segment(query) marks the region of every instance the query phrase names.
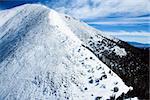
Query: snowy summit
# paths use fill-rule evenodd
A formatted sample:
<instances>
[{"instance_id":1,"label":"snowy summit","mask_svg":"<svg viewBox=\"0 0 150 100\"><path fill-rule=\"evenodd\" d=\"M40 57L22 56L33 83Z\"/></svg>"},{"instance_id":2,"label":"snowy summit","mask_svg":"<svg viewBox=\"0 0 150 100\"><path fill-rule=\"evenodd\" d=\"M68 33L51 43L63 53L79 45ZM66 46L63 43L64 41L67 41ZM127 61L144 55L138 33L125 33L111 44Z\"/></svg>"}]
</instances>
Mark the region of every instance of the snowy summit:
<instances>
[{"instance_id":1,"label":"snowy summit","mask_svg":"<svg viewBox=\"0 0 150 100\"><path fill-rule=\"evenodd\" d=\"M119 97L122 93L127 93L131 88L125 85L121 78L116 74L96 56L97 55L91 52L95 50L89 42L92 37L95 41L99 40L101 42L106 38L117 43L119 40L101 33L86 24L67 15L57 13L57 12L42 5L34 4L27 4L22 6L6 10L0 12L0 100L32 100L36 99L47 100L96 100L102 99L103 100ZM103 49L96 53L100 53L106 50L113 52L121 58L127 55L125 49L115 45L111 49L104 45L99 44Z\"/></svg>"}]
</instances>

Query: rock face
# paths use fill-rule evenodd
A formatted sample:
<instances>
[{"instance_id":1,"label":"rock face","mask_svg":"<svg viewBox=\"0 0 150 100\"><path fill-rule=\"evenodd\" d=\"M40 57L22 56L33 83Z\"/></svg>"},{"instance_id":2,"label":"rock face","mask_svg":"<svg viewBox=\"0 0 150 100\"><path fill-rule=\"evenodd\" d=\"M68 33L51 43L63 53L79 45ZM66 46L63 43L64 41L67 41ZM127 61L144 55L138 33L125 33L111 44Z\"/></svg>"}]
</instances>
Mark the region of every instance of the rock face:
<instances>
[{"instance_id":1,"label":"rock face","mask_svg":"<svg viewBox=\"0 0 150 100\"><path fill-rule=\"evenodd\" d=\"M121 78L114 73L111 69L102 62L87 48L85 43L78 38L71 28L67 24L63 18L56 12L44 6L40 5L24 5L9 10L1 11L0 14L0 100L33 100L37 99L44 100L92 100L100 98L104 100L112 98L117 98L123 93L127 93L130 88L124 84Z\"/></svg>"}]
</instances>

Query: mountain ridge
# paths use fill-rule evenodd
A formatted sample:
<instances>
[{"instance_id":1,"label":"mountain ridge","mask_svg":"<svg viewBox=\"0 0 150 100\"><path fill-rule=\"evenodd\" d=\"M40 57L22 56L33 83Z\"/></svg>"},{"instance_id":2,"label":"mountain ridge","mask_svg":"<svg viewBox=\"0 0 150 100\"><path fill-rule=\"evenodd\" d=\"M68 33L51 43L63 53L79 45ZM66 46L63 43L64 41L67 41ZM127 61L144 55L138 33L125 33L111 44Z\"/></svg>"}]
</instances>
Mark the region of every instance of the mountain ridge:
<instances>
[{"instance_id":1,"label":"mountain ridge","mask_svg":"<svg viewBox=\"0 0 150 100\"><path fill-rule=\"evenodd\" d=\"M22 6L0 12L0 20L3 20L1 24L0 31L0 95L0 99L4 100L7 99L11 100L18 99L16 100L35 99L41 99L48 100L50 99L55 100L59 99L64 100L69 99L73 100L102 99L108 99L115 98L119 97L122 93L126 93L130 90L132 90L132 87L126 86L120 77L116 74L107 66L101 61L89 50L84 47L85 43L78 38L72 29L68 28L67 23L62 19L58 13L44 6L35 4L28 4Z\"/></svg>"},{"instance_id":2,"label":"mountain ridge","mask_svg":"<svg viewBox=\"0 0 150 100\"><path fill-rule=\"evenodd\" d=\"M133 98L135 96L141 99L148 99L149 97L149 53L150 55L149 50L145 49L147 50L140 49L132 46L126 42L120 40L116 38L110 36L103 32L98 30L91 27L85 23L80 22L82 21L72 20L75 19L69 16L65 20L68 25L79 38L84 42L86 47L92 52L104 63L122 78L125 83L129 86L131 85L133 88L133 90L131 94L129 93L130 97L132 94Z\"/></svg>"},{"instance_id":3,"label":"mountain ridge","mask_svg":"<svg viewBox=\"0 0 150 100\"><path fill-rule=\"evenodd\" d=\"M19 97L28 91L33 96L24 96L24 99L28 97L38 97L40 98L45 97L45 99L49 97L52 99L75 99L92 98L90 99L99 98L116 98L122 94L120 93L126 92L130 89L129 86L133 86L133 91L129 91L127 95L122 95L125 97L137 97L141 99L148 99L149 92L148 88L149 88L148 82L149 76L149 60L147 60L149 51L145 50L146 51L133 47L127 43L116 38L112 37L108 35L91 27L85 23L70 16L64 14L60 14L42 5L32 4L28 4L20 7L12 8L15 10L6 10L0 13L0 19L3 19L0 24L0 64L1 83L0 85L3 90L1 93L1 99L7 94L6 98L10 97L14 98ZM16 85L19 90L11 89L11 86L16 86L11 84L8 89L4 89L6 81L7 85L10 81L4 80L4 78L9 79L11 74L13 75L12 77L20 83L22 87L19 87ZM60 88L62 89L61 82L66 82L68 81L67 85L73 88L81 88L76 92L72 90L73 94L68 93L69 90L62 91L65 93L61 93ZM103 82L103 78L107 80L111 78L110 85L115 86L113 82L118 80L120 84L117 88L119 88L119 93L113 91L112 87L108 87L109 89L105 88L110 84L107 82ZM33 91L23 90L24 85L29 88L29 86L34 87L35 96ZM25 82L21 83L18 81L22 80L16 75L21 75L23 74L29 76L27 77L21 76ZM103 90L107 91L106 95L100 94ZM67 81L61 81L56 77L61 77L59 76L64 76L59 79L65 80ZM68 77L62 74L64 70ZM23 71L21 67L26 71L22 73L19 72ZM34 84L40 88L35 88L33 84ZM28 66L30 66L30 70L27 70ZM50 68L45 66L55 66ZM72 72L73 76L68 75ZM96 88L100 85L101 89ZM21 69L16 72L17 68ZM79 96L72 97L76 94ZM57 83L55 85L49 83ZM88 95L85 91L89 91ZM118 78L114 78L113 74L114 75ZM12 90L12 93L7 92ZM97 66L101 65L103 68ZM47 72L43 71L45 68ZM55 76L56 80L52 78ZM83 83L82 84L81 79L83 79ZM33 69L38 69L39 71L35 70ZM125 89L121 89L123 86ZM52 96L48 96L49 93ZM65 95L71 95L69 96L63 96ZM57 73L60 71L61 74ZM71 78L71 81L68 79ZM6 75L5 77L2 75ZM74 80L74 76L76 77ZM28 84L25 80L27 80ZM102 82L103 84L99 84ZM83 94L82 96L79 94ZM73 68L69 67L72 66Z\"/></svg>"}]
</instances>

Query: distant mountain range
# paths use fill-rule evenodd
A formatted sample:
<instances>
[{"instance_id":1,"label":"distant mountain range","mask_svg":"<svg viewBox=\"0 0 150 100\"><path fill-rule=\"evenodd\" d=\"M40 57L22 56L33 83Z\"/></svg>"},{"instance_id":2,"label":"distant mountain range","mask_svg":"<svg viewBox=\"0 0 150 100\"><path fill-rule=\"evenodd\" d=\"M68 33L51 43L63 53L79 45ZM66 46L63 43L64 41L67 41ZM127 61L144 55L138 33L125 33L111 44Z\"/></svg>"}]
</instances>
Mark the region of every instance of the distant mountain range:
<instances>
[{"instance_id":1,"label":"distant mountain range","mask_svg":"<svg viewBox=\"0 0 150 100\"><path fill-rule=\"evenodd\" d=\"M129 44L135 46L133 47L144 48L149 48L150 46L150 44L147 44L135 42L128 42Z\"/></svg>"}]
</instances>

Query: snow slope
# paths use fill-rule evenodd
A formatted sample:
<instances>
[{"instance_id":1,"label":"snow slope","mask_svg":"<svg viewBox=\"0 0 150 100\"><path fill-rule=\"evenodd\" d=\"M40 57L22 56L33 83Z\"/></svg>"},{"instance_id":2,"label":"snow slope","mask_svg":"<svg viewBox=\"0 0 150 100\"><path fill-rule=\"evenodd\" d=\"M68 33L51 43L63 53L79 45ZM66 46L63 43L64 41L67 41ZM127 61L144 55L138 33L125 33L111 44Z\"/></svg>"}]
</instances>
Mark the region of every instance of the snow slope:
<instances>
[{"instance_id":1,"label":"snow slope","mask_svg":"<svg viewBox=\"0 0 150 100\"><path fill-rule=\"evenodd\" d=\"M77 20L74 18L64 14L61 14L61 16L66 23L67 25L79 39L83 42L84 42L84 46L92 52L98 58L110 68L119 76L120 76L125 83L126 85L131 86L133 87L133 91L129 93L127 97L130 95L132 97L137 97L143 100L144 99L149 99L149 60L148 62L149 54L149 50L144 50L136 48L123 41L117 39L108 35L108 34L101 31L95 29L91 27L87 24L79 20Z\"/></svg>"},{"instance_id":2,"label":"snow slope","mask_svg":"<svg viewBox=\"0 0 150 100\"><path fill-rule=\"evenodd\" d=\"M29 4L0 12L0 100L50 100L67 100L65 99L74 100L92 100L101 98L103 100L109 99L113 97L117 98L119 96L124 92L125 94L130 88L125 85L123 81L112 71L93 54L90 50L85 47L85 43L80 40L76 35L73 30L69 27L64 19L61 15L53 10L41 5L32 4Z\"/></svg>"}]
</instances>

